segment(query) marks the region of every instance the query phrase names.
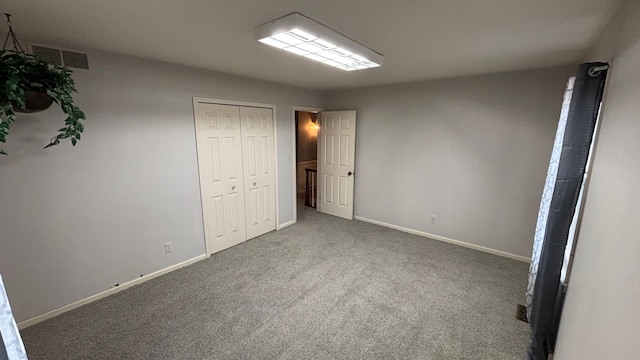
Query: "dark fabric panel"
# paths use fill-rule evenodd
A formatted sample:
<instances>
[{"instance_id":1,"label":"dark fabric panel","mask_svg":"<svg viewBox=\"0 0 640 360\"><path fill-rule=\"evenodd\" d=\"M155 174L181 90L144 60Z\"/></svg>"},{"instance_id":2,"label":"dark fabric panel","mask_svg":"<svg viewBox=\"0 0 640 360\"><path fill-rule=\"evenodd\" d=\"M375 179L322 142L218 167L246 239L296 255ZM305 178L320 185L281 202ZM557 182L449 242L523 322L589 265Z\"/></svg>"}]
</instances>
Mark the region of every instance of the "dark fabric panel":
<instances>
[{"instance_id":1,"label":"dark fabric panel","mask_svg":"<svg viewBox=\"0 0 640 360\"><path fill-rule=\"evenodd\" d=\"M575 210L583 178L603 92L607 71L589 74L591 68L608 64L602 63L586 63L579 65L568 115L562 150L558 167L558 172L540 257L530 320L532 332L532 341L528 350L529 360L546 360L549 353L553 351L551 344L555 345L559 317L561 308L558 303L563 297L559 296L561 268L570 227Z\"/></svg>"},{"instance_id":2,"label":"dark fabric panel","mask_svg":"<svg viewBox=\"0 0 640 360\"><path fill-rule=\"evenodd\" d=\"M0 360L8 360L8 356L6 351L5 344L4 344L1 332L0 333Z\"/></svg>"},{"instance_id":3,"label":"dark fabric panel","mask_svg":"<svg viewBox=\"0 0 640 360\"><path fill-rule=\"evenodd\" d=\"M549 346L549 350L552 354L555 349L561 316L565 298L566 296L566 287L563 285L561 283L558 289L558 294L555 303L554 314L551 331L550 331L548 344Z\"/></svg>"}]
</instances>

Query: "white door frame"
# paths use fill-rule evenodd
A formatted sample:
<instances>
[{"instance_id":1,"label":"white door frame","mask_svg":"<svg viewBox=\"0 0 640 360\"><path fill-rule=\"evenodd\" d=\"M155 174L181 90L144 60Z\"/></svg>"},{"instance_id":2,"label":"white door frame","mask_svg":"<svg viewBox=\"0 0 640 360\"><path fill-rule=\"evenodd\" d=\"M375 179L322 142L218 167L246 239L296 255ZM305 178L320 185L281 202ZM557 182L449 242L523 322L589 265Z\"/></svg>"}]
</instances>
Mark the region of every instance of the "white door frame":
<instances>
[{"instance_id":1,"label":"white door frame","mask_svg":"<svg viewBox=\"0 0 640 360\"><path fill-rule=\"evenodd\" d=\"M272 109L273 115L274 147L275 153L275 208L276 230L280 230L279 217L279 186L278 165L277 126L276 105L272 104L259 103L233 100L202 97L193 97L194 136L196 145L197 147L197 141L195 129L196 114L195 110L198 103L206 103L224 105L241 106L267 108ZM203 236L204 234L204 226L206 226L204 219L204 205L200 198L203 223ZM205 245L205 250L208 257L212 254L206 244L206 236L204 239ZM200 182L200 171L198 166L198 182ZM200 160L197 156L197 148L196 150L196 157L198 165Z\"/></svg>"},{"instance_id":2,"label":"white door frame","mask_svg":"<svg viewBox=\"0 0 640 360\"><path fill-rule=\"evenodd\" d=\"M296 111L313 112L321 113L325 109L315 107L295 106L295 104L292 108L292 127L293 131L292 144L292 171L293 179L292 183L293 205L293 218L292 222L286 224L285 226L291 225L297 223L298 214L297 213L297 149L296 147L298 134L296 132L296 117L295 115ZM316 149L317 152L317 146Z\"/></svg>"}]
</instances>

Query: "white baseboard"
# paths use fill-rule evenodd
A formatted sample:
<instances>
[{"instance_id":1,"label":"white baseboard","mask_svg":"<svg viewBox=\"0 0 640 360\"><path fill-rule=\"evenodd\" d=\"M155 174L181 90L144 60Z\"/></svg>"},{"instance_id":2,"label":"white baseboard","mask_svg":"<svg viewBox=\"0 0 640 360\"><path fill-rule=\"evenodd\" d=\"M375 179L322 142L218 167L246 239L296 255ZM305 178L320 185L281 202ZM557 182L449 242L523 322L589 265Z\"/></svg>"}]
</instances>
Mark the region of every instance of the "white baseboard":
<instances>
[{"instance_id":1,"label":"white baseboard","mask_svg":"<svg viewBox=\"0 0 640 360\"><path fill-rule=\"evenodd\" d=\"M509 258L528 263L532 260L529 258L490 248L457 240L416 230L411 229L378 221L358 216L354 216L354 219L369 223L370 223L397 230L408 233L448 243L489 253Z\"/></svg>"},{"instance_id":2,"label":"white baseboard","mask_svg":"<svg viewBox=\"0 0 640 360\"><path fill-rule=\"evenodd\" d=\"M288 222L281 224L277 226L277 230L280 230L289 226L293 225L297 222L295 219Z\"/></svg>"},{"instance_id":3,"label":"white baseboard","mask_svg":"<svg viewBox=\"0 0 640 360\"><path fill-rule=\"evenodd\" d=\"M19 329L23 329L54 317L66 312L106 297L147 281L178 269L192 264L207 258L206 254L201 255L196 257L140 277L117 286L64 306L23 321L17 324Z\"/></svg>"},{"instance_id":4,"label":"white baseboard","mask_svg":"<svg viewBox=\"0 0 640 360\"><path fill-rule=\"evenodd\" d=\"M197 262L207 258L206 253L193 258L143 276L80 300L45 313L23 321L17 324L19 329L23 329L49 319L66 312L106 297L170 272ZM432 239L505 257L529 263L529 258L478 245L473 244L449 238L378 221L354 215L354 219L365 222ZM291 221L278 225L278 230L296 224L296 219Z\"/></svg>"}]
</instances>

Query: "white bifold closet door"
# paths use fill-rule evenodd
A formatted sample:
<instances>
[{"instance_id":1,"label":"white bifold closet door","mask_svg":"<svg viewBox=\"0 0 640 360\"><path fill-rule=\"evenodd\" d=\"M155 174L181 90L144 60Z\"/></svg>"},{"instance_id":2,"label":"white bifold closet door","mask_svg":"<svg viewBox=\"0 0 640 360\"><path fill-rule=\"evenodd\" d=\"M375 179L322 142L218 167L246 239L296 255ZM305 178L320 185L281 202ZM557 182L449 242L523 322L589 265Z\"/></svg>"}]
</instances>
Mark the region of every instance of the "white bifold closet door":
<instances>
[{"instance_id":1,"label":"white bifold closet door","mask_svg":"<svg viewBox=\"0 0 640 360\"><path fill-rule=\"evenodd\" d=\"M195 117L198 160L207 254L212 254L275 229L275 160L274 137L272 109L195 102Z\"/></svg>"},{"instance_id":2,"label":"white bifold closet door","mask_svg":"<svg viewBox=\"0 0 640 360\"><path fill-rule=\"evenodd\" d=\"M241 107L240 112L242 135L245 191L246 226L247 238L253 238L275 229L275 158L273 122L272 109L249 107Z\"/></svg>"}]
</instances>

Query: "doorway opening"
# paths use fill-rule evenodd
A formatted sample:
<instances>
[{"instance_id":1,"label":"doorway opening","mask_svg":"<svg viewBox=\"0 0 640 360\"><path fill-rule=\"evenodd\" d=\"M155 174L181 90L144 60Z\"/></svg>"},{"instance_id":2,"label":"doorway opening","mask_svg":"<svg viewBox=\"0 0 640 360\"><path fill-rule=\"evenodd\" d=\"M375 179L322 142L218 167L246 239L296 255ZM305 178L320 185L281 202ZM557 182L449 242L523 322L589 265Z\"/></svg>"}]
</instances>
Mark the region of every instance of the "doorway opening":
<instances>
[{"instance_id":1,"label":"doorway opening","mask_svg":"<svg viewBox=\"0 0 640 360\"><path fill-rule=\"evenodd\" d=\"M295 167L296 215L303 207L316 208L317 204L317 172L318 148L317 142L319 127L317 109L294 109L295 141Z\"/></svg>"}]
</instances>

